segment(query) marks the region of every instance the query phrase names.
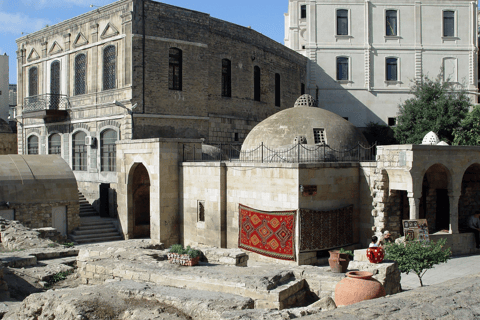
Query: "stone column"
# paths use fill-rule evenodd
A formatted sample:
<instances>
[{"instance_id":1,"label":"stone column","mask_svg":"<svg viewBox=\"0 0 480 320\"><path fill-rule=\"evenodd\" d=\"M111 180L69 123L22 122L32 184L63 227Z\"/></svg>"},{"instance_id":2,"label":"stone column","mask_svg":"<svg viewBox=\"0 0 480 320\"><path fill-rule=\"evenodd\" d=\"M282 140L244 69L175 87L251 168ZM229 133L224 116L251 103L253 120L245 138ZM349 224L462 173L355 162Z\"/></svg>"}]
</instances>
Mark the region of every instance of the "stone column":
<instances>
[{"instance_id":1,"label":"stone column","mask_svg":"<svg viewBox=\"0 0 480 320\"><path fill-rule=\"evenodd\" d=\"M450 234L457 234L459 233L458 224L458 207L460 195L459 193L451 192L449 192L450 215L450 231L449 229Z\"/></svg>"},{"instance_id":2,"label":"stone column","mask_svg":"<svg viewBox=\"0 0 480 320\"><path fill-rule=\"evenodd\" d=\"M418 219L420 218L420 214L419 210L420 206L420 197L419 196L409 192L408 195L409 202L410 208L410 219Z\"/></svg>"}]
</instances>

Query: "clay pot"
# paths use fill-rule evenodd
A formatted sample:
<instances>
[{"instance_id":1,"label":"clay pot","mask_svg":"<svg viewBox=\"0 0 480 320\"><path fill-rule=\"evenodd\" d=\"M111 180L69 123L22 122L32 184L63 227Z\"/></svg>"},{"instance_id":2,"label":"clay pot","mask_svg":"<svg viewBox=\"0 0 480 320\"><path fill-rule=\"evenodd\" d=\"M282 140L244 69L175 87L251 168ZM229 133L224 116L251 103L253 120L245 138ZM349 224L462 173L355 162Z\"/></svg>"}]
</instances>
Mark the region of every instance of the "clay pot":
<instances>
[{"instance_id":1,"label":"clay pot","mask_svg":"<svg viewBox=\"0 0 480 320\"><path fill-rule=\"evenodd\" d=\"M385 252L385 250L381 247L371 247L367 249L366 254L367 257L370 262L375 264L380 263L384 260Z\"/></svg>"},{"instance_id":2,"label":"clay pot","mask_svg":"<svg viewBox=\"0 0 480 320\"><path fill-rule=\"evenodd\" d=\"M348 267L350 261L349 256L348 254L342 253L341 253L337 250L331 250L333 251L329 251L330 255L330 258L328 259L331 270L334 273L345 273Z\"/></svg>"},{"instance_id":3,"label":"clay pot","mask_svg":"<svg viewBox=\"0 0 480 320\"><path fill-rule=\"evenodd\" d=\"M342 280L336 285L335 292L335 302L337 306L344 306L367 300L373 299L385 296L386 292L382 284L376 280L372 278L373 274L365 271L353 271L346 274L347 277Z\"/></svg>"}]
</instances>

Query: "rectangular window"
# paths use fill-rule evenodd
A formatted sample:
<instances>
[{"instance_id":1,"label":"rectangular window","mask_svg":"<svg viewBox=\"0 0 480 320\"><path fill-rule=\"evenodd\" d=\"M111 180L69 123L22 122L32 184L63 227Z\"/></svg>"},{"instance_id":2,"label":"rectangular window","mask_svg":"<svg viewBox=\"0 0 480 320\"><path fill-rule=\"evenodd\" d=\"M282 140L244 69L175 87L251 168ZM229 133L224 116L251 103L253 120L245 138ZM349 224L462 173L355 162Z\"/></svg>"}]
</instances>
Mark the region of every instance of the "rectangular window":
<instances>
[{"instance_id":1,"label":"rectangular window","mask_svg":"<svg viewBox=\"0 0 480 320\"><path fill-rule=\"evenodd\" d=\"M325 144L326 142L325 138L324 129L313 129L314 131L314 138L315 144Z\"/></svg>"},{"instance_id":2,"label":"rectangular window","mask_svg":"<svg viewBox=\"0 0 480 320\"><path fill-rule=\"evenodd\" d=\"M222 59L222 96L225 97L231 97L231 64L230 60L226 59Z\"/></svg>"},{"instance_id":3,"label":"rectangular window","mask_svg":"<svg viewBox=\"0 0 480 320\"><path fill-rule=\"evenodd\" d=\"M280 76L279 74L275 74L275 106L280 107L281 101L281 85Z\"/></svg>"},{"instance_id":4,"label":"rectangular window","mask_svg":"<svg viewBox=\"0 0 480 320\"><path fill-rule=\"evenodd\" d=\"M386 35L389 36L397 36L397 11L395 10L387 10L386 13Z\"/></svg>"},{"instance_id":5,"label":"rectangular window","mask_svg":"<svg viewBox=\"0 0 480 320\"><path fill-rule=\"evenodd\" d=\"M303 83L301 83L301 95L304 95L305 93L305 84Z\"/></svg>"},{"instance_id":6,"label":"rectangular window","mask_svg":"<svg viewBox=\"0 0 480 320\"><path fill-rule=\"evenodd\" d=\"M395 126L396 124L396 118L388 118L388 126Z\"/></svg>"},{"instance_id":7,"label":"rectangular window","mask_svg":"<svg viewBox=\"0 0 480 320\"><path fill-rule=\"evenodd\" d=\"M387 58L386 61L386 80L389 81L398 81L398 63L397 58Z\"/></svg>"},{"instance_id":8,"label":"rectangular window","mask_svg":"<svg viewBox=\"0 0 480 320\"><path fill-rule=\"evenodd\" d=\"M234 141L237 141L235 142L239 141L239 134L237 133L235 133L234 137Z\"/></svg>"},{"instance_id":9,"label":"rectangular window","mask_svg":"<svg viewBox=\"0 0 480 320\"><path fill-rule=\"evenodd\" d=\"M455 35L454 30L455 32L455 21L454 23L455 17L454 19L455 14L454 11L444 11L443 14L443 36L446 37L454 37Z\"/></svg>"},{"instance_id":10,"label":"rectangular window","mask_svg":"<svg viewBox=\"0 0 480 320\"><path fill-rule=\"evenodd\" d=\"M301 8L301 19L305 19L307 16L307 10L306 5L302 5Z\"/></svg>"},{"instance_id":11,"label":"rectangular window","mask_svg":"<svg viewBox=\"0 0 480 320\"><path fill-rule=\"evenodd\" d=\"M348 58L346 57L337 57L337 80L341 80L346 81L344 80L349 80L348 74L349 74Z\"/></svg>"},{"instance_id":12,"label":"rectangular window","mask_svg":"<svg viewBox=\"0 0 480 320\"><path fill-rule=\"evenodd\" d=\"M348 35L348 10L342 9L341 10L337 10L337 35Z\"/></svg>"},{"instance_id":13,"label":"rectangular window","mask_svg":"<svg viewBox=\"0 0 480 320\"><path fill-rule=\"evenodd\" d=\"M177 90L182 91L182 50L175 48L170 48L169 53L169 90Z\"/></svg>"},{"instance_id":14,"label":"rectangular window","mask_svg":"<svg viewBox=\"0 0 480 320\"><path fill-rule=\"evenodd\" d=\"M198 201L197 204L197 221L200 222L204 222L205 220L205 201Z\"/></svg>"},{"instance_id":15,"label":"rectangular window","mask_svg":"<svg viewBox=\"0 0 480 320\"><path fill-rule=\"evenodd\" d=\"M256 101L260 101L261 97L261 89L260 72L260 68L257 66L255 66L254 69L254 100Z\"/></svg>"}]
</instances>

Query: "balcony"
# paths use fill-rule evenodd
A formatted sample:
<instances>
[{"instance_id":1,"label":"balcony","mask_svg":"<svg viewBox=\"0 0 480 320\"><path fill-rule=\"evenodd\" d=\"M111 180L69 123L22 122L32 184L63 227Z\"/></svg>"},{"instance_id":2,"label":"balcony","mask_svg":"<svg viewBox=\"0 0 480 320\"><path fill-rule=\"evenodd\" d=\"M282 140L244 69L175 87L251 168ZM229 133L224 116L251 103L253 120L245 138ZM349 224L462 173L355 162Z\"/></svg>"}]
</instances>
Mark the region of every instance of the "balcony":
<instances>
[{"instance_id":1,"label":"balcony","mask_svg":"<svg viewBox=\"0 0 480 320\"><path fill-rule=\"evenodd\" d=\"M69 103L67 95L55 94L43 94L41 95L27 97L24 99L23 114L23 118L33 118L54 120L55 119L62 119L68 116Z\"/></svg>"}]
</instances>

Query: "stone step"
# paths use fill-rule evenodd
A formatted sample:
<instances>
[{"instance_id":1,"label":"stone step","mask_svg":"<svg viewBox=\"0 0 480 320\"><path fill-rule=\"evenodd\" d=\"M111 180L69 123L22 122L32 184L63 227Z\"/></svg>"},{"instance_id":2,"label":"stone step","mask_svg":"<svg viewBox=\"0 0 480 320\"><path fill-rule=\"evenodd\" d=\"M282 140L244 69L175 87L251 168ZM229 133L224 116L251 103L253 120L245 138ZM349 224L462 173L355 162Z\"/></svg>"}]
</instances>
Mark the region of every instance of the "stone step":
<instances>
[{"instance_id":1,"label":"stone step","mask_svg":"<svg viewBox=\"0 0 480 320\"><path fill-rule=\"evenodd\" d=\"M91 220L81 219L81 227L92 227L105 225L105 226L109 225L113 225L113 223L112 222L108 220L92 219ZM90 218L89 216L88 218Z\"/></svg>"},{"instance_id":2,"label":"stone step","mask_svg":"<svg viewBox=\"0 0 480 320\"><path fill-rule=\"evenodd\" d=\"M96 233L94 232L86 234L78 235L72 234L70 237L75 241L88 239L93 238L99 238L106 237L119 236L119 234L117 231L111 232L105 232L101 231L103 232L98 232Z\"/></svg>"},{"instance_id":3,"label":"stone step","mask_svg":"<svg viewBox=\"0 0 480 320\"><path fill-rule=\"evenodd\" d=\"M105 237L95 238L91 238L75 241L79 244L92 243L102 242L113 241L119 241L123 240L123 237L119 235L117 236Z\"/></svg>"},{"instance_id":4,"label":"stone step","mask_svg":"<svg viewBox=\"0 0 480 320\"><path fill-rule=\"evenodd\" d=\"M111 226L107 228L86 229L75 230L72 234L76 236L87 235L95 234L108 233L118 233L117 229L113 226Z\"/></svg>"},{"instance_id":5,"label":"stone step","mask_svg":"<svg viewBox=\"0 0 480 320\"><path fill-rule=\"evenodd\" d=\"M101 223L103 224L98 223L100 224L80 225L82 226L78 227L78 230L84 231L85 230L104 229L114 228L115 230L115 226L111 223Z\"/></svg>"}]
</instances>

